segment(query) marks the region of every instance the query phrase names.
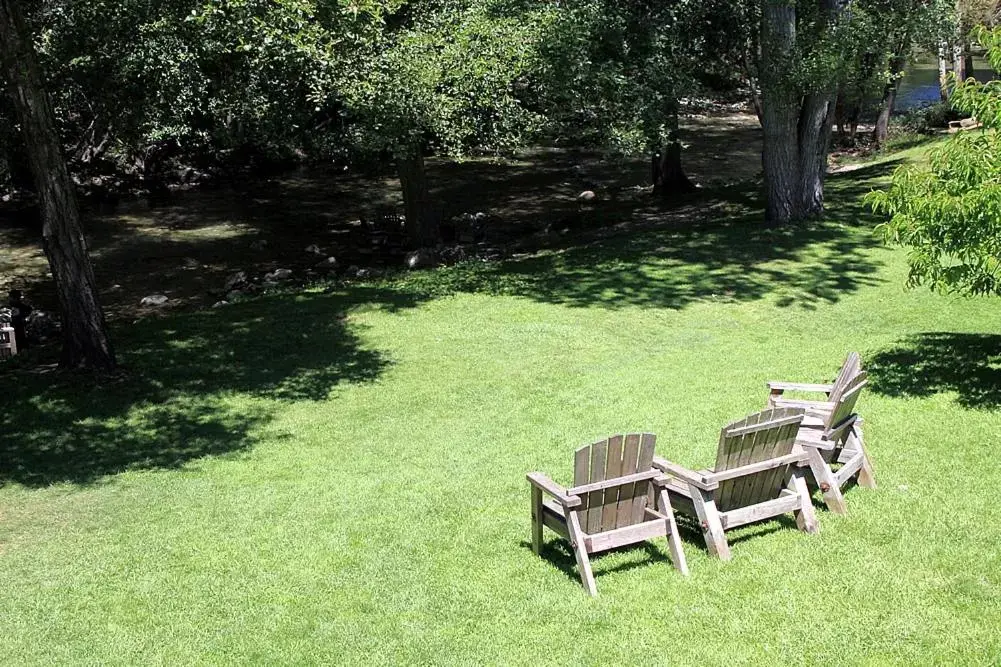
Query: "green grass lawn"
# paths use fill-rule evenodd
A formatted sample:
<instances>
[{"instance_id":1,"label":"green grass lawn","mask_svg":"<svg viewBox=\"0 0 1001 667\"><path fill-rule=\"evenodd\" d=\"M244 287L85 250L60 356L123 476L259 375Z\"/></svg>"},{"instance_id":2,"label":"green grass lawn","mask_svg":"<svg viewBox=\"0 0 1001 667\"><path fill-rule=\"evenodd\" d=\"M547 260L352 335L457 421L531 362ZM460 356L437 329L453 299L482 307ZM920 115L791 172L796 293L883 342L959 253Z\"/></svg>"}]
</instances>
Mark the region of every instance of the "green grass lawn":
<instances>
[{"instance_id":1,"label":"green grass lawn","mask_svg":"<svg viewBox=\"0 0 1001 667\"><path fill-rule=\"evenodd\" d=\"M1001 661L1001 458L1001 300L952 298L903 289L906 253L881 247L857 198L887 172L879 165L831 180L831 220L801 230L762 231L748 215L694 229L653 228L494 265L462 266L391 282L314 291L144 322L114 331L129 376L99 388L24 372L10 373L0 423L0 661L11 664L179 664L194 663L481 664L992 663ZM671 569L663 540L595 558L599 598L585 596L566 546L548 531L545 559L530 552L528 470L540 470L568 483L574 448L611 433L646 430L658 434L658 453L693 468L712 465L720 426L764 407L767 379L827 381L850 349L862 351L872 380L860 403L879 488L847 492L848 516L835 516L818 506L821 534L800 534L791 521L770 521L729 533L734 559L726 565L709 557L697 533L684 532L689 579Z\"/></svg>"}]
</instances>

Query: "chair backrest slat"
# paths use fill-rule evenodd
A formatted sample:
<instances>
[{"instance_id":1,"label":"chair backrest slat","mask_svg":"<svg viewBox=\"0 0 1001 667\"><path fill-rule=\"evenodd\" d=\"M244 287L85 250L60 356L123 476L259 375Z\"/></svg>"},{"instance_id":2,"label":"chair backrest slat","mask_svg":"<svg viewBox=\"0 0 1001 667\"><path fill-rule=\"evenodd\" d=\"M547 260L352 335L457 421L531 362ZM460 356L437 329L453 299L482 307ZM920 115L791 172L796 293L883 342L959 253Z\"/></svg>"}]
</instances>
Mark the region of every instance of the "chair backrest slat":
<instances>
[{"instance_id":1,"label":"chair backrest slat","mask_svg":"<svg viewBox=\"0 0 1001 667\"><path fill-rule=\"evenodd\" d=\"M631 434L612 436L605 440L580 448L575 452L574 467L574 486L581 486L591 483L610 480L635 473L649 471L652 467L656 439L653 434ZM652 485L648 480L583 494L581 506L576 510L585 533L594 534L646 521L645 511L650 502Z\"/></svg>"},{"instance_id":2,"label":"chair backrest slat","mask_svg":"<svg viewBox=\"0 0 1001 667\"><path fill-rule=\"evenodd\" d=\"M867 373L861 370L846 386L834 406L825 424L825 429L829 432L834 429L856 413L856 405L862 389L867 385Z\"/></svg>"},{"instance_id":3,"label":"chair backrest slat","mask_svg":"<svg viewBox=\"0 0 1001 667\"><path fill-rule=\"evenodd\" d=\"M837 402L850 382L861 372L861 360L860 355L856 352L851 352L847 357L833 383L833 386L828 399L833 402Z\"/></svg>"},{"instance_id":4,"label":"chair backrest slat","mask_svg":"<svg viewBox=\"0 0 1001 667\"><path fill-rule=\"evenodd\" d=\"M632 512L630 524L641 523L646 520L645 512L646 508L656 506L653 496L654 486L651 482L636 483L633 495ZM645 432L640 438L640 445L637 463L637 471L644 471L652 468L653 459L655 451L656 435Z\"/></svg>"},{"instance_id":5,"label":"chair backrest slat","mask_svg":"<svg viewBox=\"0 0 1001 667\"><path fill-rule=\"evenodd\" d=\"M589 482L591 476L590 469L592 457L603 443L595 443L595 444L577 449L574 456L574 486L578 486ZM599 502L598 516L600 521L600 501L601 493L597 494L584 494L581 498L581 505L577 508L578 515L582 528L587 531L591 513L592 497L596 496Z\"/></svg>"},{"instance_id":6,"label":"chair backrest slat","mask_svg":"<svg viewBox=\"0 0 1001 667\"><path fill-rule=\"evenodd\" d=\"M619 492L616 512L615 527L620 527L631 525L633 512L633 495L635 491L635 483L626 486L620 487ZM640 442L640 434L632 434L625 436L622 454L622 463L620 471L620 477L637 472L637 464Z\"/></svg>"},{"instance_id":7,"label":"chair backrest slat","mask_svg":"<svg viewBox=\"0 0 1001 667\"><path fill-rule=\"evenodd\" d=\"M574 485L578 486L592 482L604 480L608 443L607 439L582 448L577 453L583 452L589 464L585 467L580 477L575 474ZM588 493L587 502L582 504L582 508L586 504L586 514L579 509L579 517L584 531L588 533L600 532L601 519L604 495L603 491Z\"/></svg>"},{"instance_id":8,"label":"chair backrest slat","mask_svg":"<svg viewBox=\"0 0 1001 667\"><path fill-rule=\"evenodd\" d=\"M724 428L721 433L715 470L719 472L765 461L789 454L792 450L804 412L802 408L778 408L763 411L749 416ZM724 511L757 503L774 497L790 472L787 465L722 482L714 494L719 510Z\"/></svg>"},{"instance_id":9,"label":"chair backrest slat","mask_svg":"<svg viewBox=\"0 0 1001 667\"><path fill-rule=\"evenodd\" d=\"M608 451L603 479L609 480L622 475L622 455L624 436L619 435L608 438ZM604 490L603 505L600 524L603 531L614 529L616 524L620 488L614 487Z\"/></svg>"}]
</instances>

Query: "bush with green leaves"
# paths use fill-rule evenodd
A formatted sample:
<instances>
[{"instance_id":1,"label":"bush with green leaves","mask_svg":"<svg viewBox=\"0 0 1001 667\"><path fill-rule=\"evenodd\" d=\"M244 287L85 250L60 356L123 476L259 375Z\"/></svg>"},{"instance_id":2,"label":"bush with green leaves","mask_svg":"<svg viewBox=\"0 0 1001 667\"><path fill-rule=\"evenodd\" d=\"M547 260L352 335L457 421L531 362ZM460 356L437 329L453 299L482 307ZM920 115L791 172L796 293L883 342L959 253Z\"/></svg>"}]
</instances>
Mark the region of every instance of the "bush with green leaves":
<instances>
[{"instance_id":1,"label":"bush with green leaves","mask_svg":"<svg viewBox=\"0 0 1001 667\"><path fill-rule=\"evenodd\" d=\"M627 156L659 152L664 145L676 139L680 99L707 93L712 84L731 88L739 84L739 71L732 62L743 47L742 22L754 4L683 0L671 3L648 1L584 0L566 4L546 27L547 33L541 46L535 83L536 101L545 111L547 133L554 137L589 147L604 148Z\"/></svg>"},{"instance_id":2,"label":"bush with green leaves","mask_svg":"<svg viewBox=\"0 0 1001 667\"><path fill-rule=\"evenodd\" d=\"M904 131L913 134L922 134L929 135L947 127L950 121L959 119L959 113L949 103L940 102L910 110L903 114L900 121L900 125Z\"/></svg>"},{"instance_id":3,"label":"bush with green leaves","mask_svg":"<svg viewBox=\"0 0 1001 667\"><path fill-rule=\"evenodd\" d=\"M360 155L386 153L397 155L427 152L458 158L473 151L503 151L523 145L541 124L541 117L527 108L522 98L543 25L553 6L538 2L538 8L504 0L419 0L402 7L382 32L365 45L358 45L355 68L342 68L327 92L341 101L350 145Z\"/></svg>"},{"instance_id":4,"label":"bush with green leaves","mask_svg":"<svg viewBox=\"0 0 1001 667\"><path fill-rule=\"evenodd\" d=\"M966 294L1001 294L1001 80L983 84L970 79L964 82L956 82L951 101L957 111L978 118L984 129L957 133L942 146L933 150L928 169L904 165L895 171L889 189L871 193L866 200L874 210L889 216L889 220L877 228L887 242L909 247L909 286L927 285L936 290ZM987 49L992 66L1001 72L1001 29L979 31L978 38Z\"/></svg>"},{"instance_id":5,"label":"bush with green leaves","mask_svg":"<svg viewBox=\"0 0 1001 667\"><path fill-rule=\"evenodd\" d=\"M277 154L328 149L344 140L330 141L328 136L343 134L338 95L331 93L331 82L361 70L359 55L386 29L387 17L405 3L401 0L355 0L349 4L332 0L165 0L153 3L143 0L90 0L86 2L47 0L36 7L30 17L65 144L71 148L70 159L85 163L109 153L126 166L141 158L147 147L162 140L179 141L187 151L217 155L246 146Z\"/></svg>"}]
</instances>

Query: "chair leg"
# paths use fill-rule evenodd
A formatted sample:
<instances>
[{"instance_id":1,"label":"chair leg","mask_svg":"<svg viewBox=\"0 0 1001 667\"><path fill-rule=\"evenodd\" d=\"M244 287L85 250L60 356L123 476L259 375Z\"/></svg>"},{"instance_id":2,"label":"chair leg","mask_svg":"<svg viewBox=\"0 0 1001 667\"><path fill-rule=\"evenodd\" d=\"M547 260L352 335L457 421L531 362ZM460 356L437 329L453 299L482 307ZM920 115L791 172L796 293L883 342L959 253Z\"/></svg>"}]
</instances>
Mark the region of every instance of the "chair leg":
<instances>
[{"instance_id":1,"label":"chair leg","mask_svg":"<svg viewBox=\"0 0 1001 667\"><path fill-rule=\"evenodd\" d=\"M583 584L589 595L597 596L596 586L584 540L584 536L576 511L567 510L567 525L571 543L576 559L580 576Z\"/></svg>"},{"instance_id":2,"label":"chair leg","mask_svg":"<svg viewBox=\"0 0 1001 667\"><path fill-rule=\"evenodd\" d=\"M680 536L672 507L666 489L661 488L658 494L660 509L660 513L667 517L667 534L666 536L673 565L682 575L687 576L689 572L686 559L683 551Z\"/></svg>"},{"instance_id":3,"label":"chair leg","mask_svg":"<svg viewBox=\"0 0 1001 667\"><path fill-rule=\"evenodd\" d=\"M799 529L809 533L814 533L819 532L819 527L808 486L805 477L804 471L794 469L788 486L788 488L798 494L800 501L800 508L795 511L795 518Z\"/></svg>"},{"instance_id":4,"label":"chair leg","mask_svg":"<svg viewBox=\"0 0 1001 667\"><path fill-rule=\"evenodd\" d=\"M531 490L531 519L532 523L531 530L531 540L533 552L537 555L540 553L543 536L543 498L541 490L533 486Z\"/></svg>"},{"instance_id":5,"label":"chair leg","mask_svg":"<svg viewBox=\"0 0 1001 667\"><path fill-rule=\"evenodd\" d=\"M775 401L783 396L783 390L779 389L771 389L769 395L768 400L766 405L766 409L771 409L775 407Z\"/></svg>"},{"instance_id":6,"label":"chair leg","mask_svg":"<svg viewBox=\"0 0 1001 667\"><path fill-rule=\"evenodd\" d=\"M707 546L711 554L715 555L725 561L731 560L731 555L717 507L711 493L690 485L690 490L693 504L704 534Z\"/></svg>"},{"instance_id":7,"label":"chair leg","mask_svg":"<svg viewBox=\"0 0 1001 667\"><path fill-rule=\"evenodd\" d=\"M811 472L821 492L829 510L837 514L846 514L847 510L841 490L829 466L823 459L819 451L814 448L809 448L809 457L808 461Z\"/></svg>"},{"instance_id":8,"label":"chair leg","mask_svg":"<svg viewBox=\"0 0 1001 667\"><path fill-rule=\"evenodd\" d=\"M876 488L876 483L873 469L864 444L861 428L855 427L853 433L848 437L854 437L858 448L862 455L862 466L858 474L857 482L859 486L872 489Z\"/></svg>"}]
</instances>

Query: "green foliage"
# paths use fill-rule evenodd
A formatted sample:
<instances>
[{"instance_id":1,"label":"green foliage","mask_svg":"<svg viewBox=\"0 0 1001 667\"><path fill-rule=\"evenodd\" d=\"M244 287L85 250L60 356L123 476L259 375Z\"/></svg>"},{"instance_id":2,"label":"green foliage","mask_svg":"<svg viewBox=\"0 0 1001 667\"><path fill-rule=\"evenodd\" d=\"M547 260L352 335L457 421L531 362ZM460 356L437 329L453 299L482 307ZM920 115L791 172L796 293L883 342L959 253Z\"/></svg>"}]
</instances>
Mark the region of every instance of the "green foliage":
<instances>
[{"instance_id":1,"label":"green foliage","mask_svg":"<svg viewBox=\"0 0 1001 667\"><path fill-rule=\"evenodd\" d=\"M900 122L903 129L907 132L915 134L933 134L939 130L948 126L949 122L956 119L960 116L949 103L937 103L907 111L902 117Z\"/></svg>"},{"instance_id":2,"label":"green foliage","mask_svg":"<svg viewBox=\"0 0 1001 667\"><path fill-rule=\"evenodd\" d=\"M35 16L39 47L67 142L83 150L97 146L108 136L126 160L141 154L148 144L168 138L218 151L249 145L287 149L309 148L320 134L340 131L335 106L330 106L329 85L343 70L356 69L356 55L384 29L386 14L400 5L400 0L340 2L329 0L174 0L152 3L142 0L96 0L89 2L52 3Z\"/></svg>"},{"instance_id":3,"label":"green foliage","mask_svg":"<svg viewBox=\"0 0 1001 667\"><path fill-rule=\"evenodd\" d=\"M740 50L740 30L732 25L735 9L717 2L619 2L611 0L582 0L562 8L550 24L540 53L536 87L539 105L545 110L549 134L593 146L607 147L629 155L659 150L672 137L680 98L696 95L703 88L699 78L710 72L709 80L726 81L720 70L733 71L732 63L720 64Z\"/></svg>"},{"instance_id":4,"label":"green foliage","mask_svg":"<svg viewBox=\"0 0 1001 667\"><path fill-rule=\"evenodd\" d=\"M503 151L520 145L540 127L541 117L526 107L522 98L541 33L551 10L545 3L539 8L524 9L506 0L476 0L467 2L443 2L427 1L410 3L398 29L387 30L360 51L356 69L345 69L332 84L331 96L341 96L352 147L364 153L388 152L399 155L428 150L458 158L470 151Z\"/></svg>"},{"instance_id":5,"label":"green foliage","mask_svg":"<svg viewBox=\"0 0 1001 667\"><path fill-rule=\"evenodd\" d=\"M1001 132L1001 88L997 82L982 84L972 80L957 83L951 101L958 111L977 117L984 125L984 131L958 133L945 144L931 153L929 168L898 167L889 190L872 193L867 200L875 210L890 216L890 220L877 228L889 243L911 247L909 285L927 285L943 291L974 294L1001 293ZM1001 28L992 32L982 31L979 38L989 50L991 63L1001 66Z\"/></svg>"}]
</instances>

